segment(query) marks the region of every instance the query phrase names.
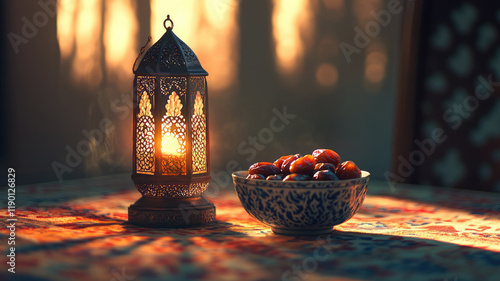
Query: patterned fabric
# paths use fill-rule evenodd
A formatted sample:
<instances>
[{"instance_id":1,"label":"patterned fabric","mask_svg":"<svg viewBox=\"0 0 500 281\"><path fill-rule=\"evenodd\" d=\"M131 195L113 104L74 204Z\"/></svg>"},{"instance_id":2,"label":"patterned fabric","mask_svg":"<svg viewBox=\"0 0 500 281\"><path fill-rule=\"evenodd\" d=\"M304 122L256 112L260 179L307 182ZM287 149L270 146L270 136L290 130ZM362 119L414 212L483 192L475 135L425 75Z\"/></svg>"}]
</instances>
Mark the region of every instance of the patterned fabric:
<instances>
[{"instance_id":1,"label":"patterned fabric","mask_svg":"<svg viewBox=\"0 0 500 281\"><path fill-rule=\"evenodd\" d=\"M481 1L460 0L456 1L425 1L422 14L421 41L418 63L417 92L416 141L413 145L419 156L409 160L416 167L415 182L427 184L484 190L500 192L500 79L500 1ZM440 129L443 137L437 137ZM425 158L424 165L420 159ZM428 140L434 140L433 144Z\"/></svg>"},{"instance_id":2,"label":"patterned fabric","mask_svg":"<svg viewBox=\"0 0 500 281\"><path fill-rule=\"evenodd\" d=\"M371 181L364 204L353 218L335 228L333 233L316 237L292 237L273 234L270 229L247 215L233 190L217 191L211 188L207 191L212 193L209 199L216 205L218 221L212 225L187 229L148 229L127 224L127 207L140 197L128 175L113 176L32 186L18 186L16 197L16 274L7 273L7 265L3 263L0 280L215 280L440 280L498 280L500 258L500 194L403 185L392 190L384 183ZM2 213L0 235L0 247L4 256L8 254L7 243L6 213Z\"/></svg>"}]
</instances>

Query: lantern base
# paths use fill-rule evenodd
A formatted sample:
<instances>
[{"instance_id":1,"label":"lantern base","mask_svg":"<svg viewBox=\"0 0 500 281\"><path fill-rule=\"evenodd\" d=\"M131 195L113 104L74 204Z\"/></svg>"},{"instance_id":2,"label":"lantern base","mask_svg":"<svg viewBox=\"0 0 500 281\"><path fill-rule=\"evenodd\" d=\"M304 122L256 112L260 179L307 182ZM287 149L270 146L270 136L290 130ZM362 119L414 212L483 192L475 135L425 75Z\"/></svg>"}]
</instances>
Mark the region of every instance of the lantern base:
<instances>
[{"instance_id":1,"label":"lantern base","mask_svg":"<svg viewBox=\"0 0 500 281\"><path fill-rule=\"evenodd\" d=\"M153 197L142 197L128 208L128 222L136 225L148 227L157 227L178 228L196 226L211 223L215 221L215 206L202 196L193 198L175 198Z\"/></svg>"}]
</instances>

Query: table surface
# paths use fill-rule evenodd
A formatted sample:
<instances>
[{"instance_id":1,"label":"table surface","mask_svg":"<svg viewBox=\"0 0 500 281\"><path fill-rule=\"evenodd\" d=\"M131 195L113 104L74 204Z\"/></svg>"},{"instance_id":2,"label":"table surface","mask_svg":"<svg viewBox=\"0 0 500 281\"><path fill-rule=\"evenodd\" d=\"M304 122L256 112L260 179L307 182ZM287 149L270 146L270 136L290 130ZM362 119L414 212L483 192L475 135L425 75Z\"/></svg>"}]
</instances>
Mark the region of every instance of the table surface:
<instances>
[{"instance_id":1,"label":"table surface","mask_svg":"<svg viewBox=\"0 0 500 281\"><path fill-rule=\"evenodd\" d=\"M400 185L391 189L383 182L371 181L365 203L352 219L336 227L331 234L313 237L295 237L276 235L268 228L245 213L233 189L212 189L208 197L217 207L217 222L208 226L185 229L150 229L127 224L127 207L140 197L127 174L103 177L16 187L16 274L7 272L8 266L3 262L0 280L219 280L437 280L441 281L486 280L500 280L500 194L411 185ZM2 212L0 235L0 248L5 259L8 252L7 212Z\"/></svg>"}]
</instances>

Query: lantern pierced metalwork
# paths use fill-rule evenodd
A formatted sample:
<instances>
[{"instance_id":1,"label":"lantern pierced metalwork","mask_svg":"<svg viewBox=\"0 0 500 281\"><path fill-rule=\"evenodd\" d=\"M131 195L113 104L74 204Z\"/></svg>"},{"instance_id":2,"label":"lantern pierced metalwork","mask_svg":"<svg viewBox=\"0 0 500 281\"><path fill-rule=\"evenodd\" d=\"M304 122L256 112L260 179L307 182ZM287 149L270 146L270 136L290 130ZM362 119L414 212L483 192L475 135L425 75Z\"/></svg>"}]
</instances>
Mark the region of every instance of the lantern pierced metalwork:
<instances>
[{"instance_id":1,"label":"lantern pierced metalwork","mask_svg":"<svg viewBox=\"0 0 500 281\"><path fill-rule=\"evenodd\" d=\"M142 197L129 207L129 223L153 227L183 227L209 223L215 221L215 206L203 197L203 192L207 189L210 180L209 155L207 75L193 51L173 33L173 22L168 15L164 23L167 32L146 51L136 69L137 63L147 46L142 48L138 58L134 64L134 93L133 140L134 144L132 180Z\"/></svg>"}]
</instances>

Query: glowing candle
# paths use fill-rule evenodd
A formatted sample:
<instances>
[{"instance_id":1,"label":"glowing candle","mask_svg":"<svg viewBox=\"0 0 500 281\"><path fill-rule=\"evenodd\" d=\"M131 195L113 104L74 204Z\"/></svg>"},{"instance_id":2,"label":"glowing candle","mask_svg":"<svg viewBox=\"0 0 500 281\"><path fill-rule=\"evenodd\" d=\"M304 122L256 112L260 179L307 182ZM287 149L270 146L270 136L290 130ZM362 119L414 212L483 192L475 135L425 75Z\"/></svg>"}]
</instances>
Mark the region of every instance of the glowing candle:
<instances>
[{"instance_id":1,"label":"glowing candle","mask_svg":"<svg viewBox=\"0 0 500 281\"><path fill-rule=\"evenodd\" d=\"M169 133L166 133L162 141L162 154L164 157L169 155L176 156L181 156L180 147L181 149L181 147L178 140L177 140L173 134Z\"/></svg>"}]
</instances>

